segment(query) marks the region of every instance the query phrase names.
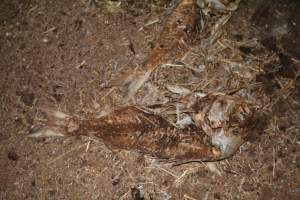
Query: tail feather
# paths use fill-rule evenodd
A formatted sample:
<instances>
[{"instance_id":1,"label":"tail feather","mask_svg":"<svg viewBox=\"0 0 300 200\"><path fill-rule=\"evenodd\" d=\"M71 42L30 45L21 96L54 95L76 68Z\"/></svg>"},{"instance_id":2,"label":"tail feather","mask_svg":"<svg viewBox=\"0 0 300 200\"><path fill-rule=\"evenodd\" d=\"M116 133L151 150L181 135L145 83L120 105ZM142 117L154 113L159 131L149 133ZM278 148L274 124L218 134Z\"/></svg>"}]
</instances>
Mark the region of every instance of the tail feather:
<instances>
[{"instance_id":1,"label":"tail feather","mask_svg":"<svg viewBox=\"0 0 300 200\"><path fill-rule=\"evenodd\" d=\"M47 121L44 127L29 135L29 137L33 138L48 137L60 137L65 136L66 128L69 123L70 116L60 111L53 109L45 107L40 107L39 110L40 110L46 114Z\"/></svg>"}]
</instances>

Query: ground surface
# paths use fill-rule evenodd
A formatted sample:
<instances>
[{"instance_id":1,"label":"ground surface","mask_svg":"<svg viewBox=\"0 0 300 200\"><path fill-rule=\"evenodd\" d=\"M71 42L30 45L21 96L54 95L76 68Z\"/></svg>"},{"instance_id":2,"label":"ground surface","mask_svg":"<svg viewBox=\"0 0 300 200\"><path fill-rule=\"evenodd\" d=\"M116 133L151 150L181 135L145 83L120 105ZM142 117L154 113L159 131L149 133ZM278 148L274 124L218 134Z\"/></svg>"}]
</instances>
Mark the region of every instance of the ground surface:
<instances>
[{"instance_id":1,"label":"ground surface","mask_svg":"<svg viewBox=\"0 0 300 200\"><path fill-rule=\"evenodd\" d=\"M300 54L300 28L299 1L243 1L225 28L225 38L238 44L239 53L246 59L258 59L262 73L256 77L267 99L271 99L271 105L266 106L266 123L257 124L258 130L233 158L213 164L195 163L175 167L157 162L133 152L112 152L94 138L80 137L32 140L26 136L33 131L35 119L40 117L36 107L43 105L53 105L66 112L82 116L94 115L106 106L115 104L115 99L105 98L107 91L106 87L113 78L123 71L139 66L143 66L155 35L159 29L160 22L140 30L147 23L165 17L167 1L122 1L121 7L106 3L101 4L95 8L87 7L86 1L33 1L4 0L0 4L0 102L0 199L139 199L135 193L144 193L145 199L159 200L166 199L300 199L300 120L299 115L300 105L300 80L298 75ZM284 87L290 80L291 88L285 93ZM260 61L261 56L270 59ZM262 47L257 48L256 43Z\"/></svg>"}]
</instances>

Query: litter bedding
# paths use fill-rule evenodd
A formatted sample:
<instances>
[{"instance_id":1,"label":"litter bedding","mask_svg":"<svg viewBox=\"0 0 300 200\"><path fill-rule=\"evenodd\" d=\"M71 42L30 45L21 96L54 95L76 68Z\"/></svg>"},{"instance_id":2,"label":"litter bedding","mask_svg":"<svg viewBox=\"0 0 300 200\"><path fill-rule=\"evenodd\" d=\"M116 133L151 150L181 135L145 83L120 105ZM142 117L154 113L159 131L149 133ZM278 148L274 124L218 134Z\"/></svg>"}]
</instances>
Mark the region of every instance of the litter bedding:
<instances>
[{"instance_id":1,"label":"litter bedding","mask_svg":"<svg viewBox=\"0 0 300 200\"><path fill-rule=\"evenodd\" d=\"M290 12L300 7L295 1L282 2L262 1L181 0L177 1L101 1L63 2L59 12L63 20L49 14L46 7L56 10L58 5L47 2L18 4L25 10L13 13L15 2L6 4L12 11L10 19L2 16L1 26L5 27L5 38L0 41L10 50L6 52L1 47L1 53L11 58L21 54L20 69L9 66L1 74L7 74L5 81L13 77L19 80L9 90L7 81L2 84L3 95L2 124L3 130L1 146L2 155L0 197L6 199L46 199L50 198L79 199L87 196L91 199L281 199L296 199L300 196L299 145L299 55L290 37L299 30L297 23L300 17ZM41 39L30 44L24 43L22 37L33 40L34 36L27 27L39 23L37 15L42 15L49 24L36 26L39 32L43 29ZM19 54L11 42L13 37L22 47ZM40 62L48 66L50 71L44 67L36 68ZM95 23L99 25L107 27L102 30L96 28ZM47 50L54 63L46 58ZM20 23L22 16L27 24ZM43 53L34 55L33 50ZM69 48L67 52L58 48ZM100 68L99 62L105 63Z\"/></svg>"}]
</instances>

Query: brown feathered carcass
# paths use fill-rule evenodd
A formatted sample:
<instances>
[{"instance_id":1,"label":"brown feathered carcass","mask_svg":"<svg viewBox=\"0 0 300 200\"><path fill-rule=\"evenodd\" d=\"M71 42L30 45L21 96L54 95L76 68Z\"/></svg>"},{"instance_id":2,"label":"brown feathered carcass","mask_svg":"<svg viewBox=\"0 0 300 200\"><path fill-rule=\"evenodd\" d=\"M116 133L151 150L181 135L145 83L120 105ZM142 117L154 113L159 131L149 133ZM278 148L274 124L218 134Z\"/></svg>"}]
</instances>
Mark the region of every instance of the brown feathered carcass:
<instances>
[{"instance_id":1,"label":"brown feathered carcass","mask_svg":"<svg viewBox=\"0 0 300 200\"><path fill-rule=\"evenodd\" d=\"M223 159L233 155L244 141L244 138L249 132L254 111L254 105L237 96L217 95L208 95L205 97L197 100L194 104L189 107L188 115L193 119L192 123L181 129L174 127L172 123L160 116L133 106L129 106L116 109L109 114L103 117L83 120L60 112L49 109L41 109L48 115L48 121L45 127L31 135L31 137L86 135L92 134L98 138L107 146L112 149L122 149L135 151L158 158L163 158L184 161L194 160L201 161L213 161ZM179 59L189 51L191 45L196 41L200 26L201 15L200 10L195 0L181 0L174 8L165 21L161 32L152 51L150 52L148 60L146 63L147 68L147 72L141 76L132 78L132 80L129 84L128 92L125 99L129 100L138 90L149 77L153 70L161 64L170 60L174 60Z\"/></svg>"},{"instance_id":2,"label":"brown feathered carcass","mask_svg":"<svg viewBox=\"0 0 300 200\"><path fill-rule=\"evenodd\" d=\"M213 96L213 95L199 100L192 106L188 114L192 116L193 122L182 129L175 128L172 124L160 116L132 106L119 108L104 117L83 120L60 112L49 109L42 109L48 116L47 125L42 129L31 135L31 137L87 135L92 134L101 140L105 145L111 149L138 151L143 154L163 159L168 159L180 161L185 160L214 161L226 158L234 154L240 145L244 142L243 137L250 127L245 125L253 115L253 105L237 97L226 96Z\"/></svg>"}]
</instances>

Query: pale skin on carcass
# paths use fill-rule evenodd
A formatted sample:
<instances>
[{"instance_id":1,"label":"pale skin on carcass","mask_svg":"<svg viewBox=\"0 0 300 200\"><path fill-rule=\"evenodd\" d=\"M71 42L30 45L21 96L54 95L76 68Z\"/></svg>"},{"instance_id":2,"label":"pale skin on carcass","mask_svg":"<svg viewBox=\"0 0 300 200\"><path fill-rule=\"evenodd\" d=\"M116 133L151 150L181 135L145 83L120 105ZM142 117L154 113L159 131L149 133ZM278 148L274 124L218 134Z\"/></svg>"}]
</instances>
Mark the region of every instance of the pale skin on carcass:
<instances>
[{"instance_id":1,"label":"pale skin on carcass","mask_svg":"<svg viewBox=\"0 0 300 200\"><path fill-rule=\"evenodd\" d=\"M169 61L173 61L177 59L181 59L190 49L190 48L196 41L200 31L201 12L196 0L180 0L176 5L171 12L166 18L163 24L162 29L155 43L154 47L149 54L146 64L147 71L142 75L140 75L131 80L123 102L128 102L137 92L143 85L147 81L151 74L159 65Z\"/></svg>"}]
</instances>

